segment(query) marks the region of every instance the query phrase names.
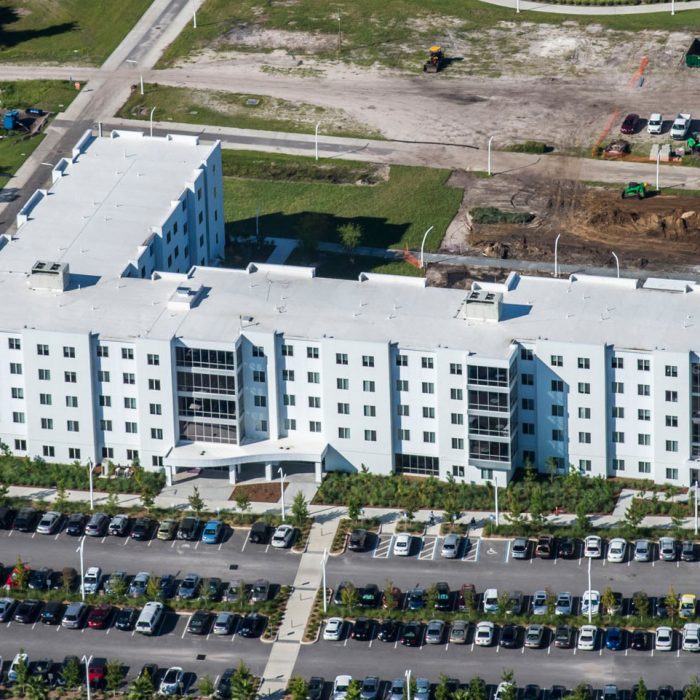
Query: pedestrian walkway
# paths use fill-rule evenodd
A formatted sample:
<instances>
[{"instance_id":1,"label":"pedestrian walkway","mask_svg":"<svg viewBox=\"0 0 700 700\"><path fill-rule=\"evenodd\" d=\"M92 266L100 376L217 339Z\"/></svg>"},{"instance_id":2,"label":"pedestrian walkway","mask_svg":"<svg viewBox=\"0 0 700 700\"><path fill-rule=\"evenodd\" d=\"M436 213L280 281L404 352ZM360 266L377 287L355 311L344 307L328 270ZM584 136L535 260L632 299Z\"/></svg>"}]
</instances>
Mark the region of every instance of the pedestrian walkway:
<instances>
[{"instance_id":1,"label":"pedestrian walkway","mask_svg":"<svg viewBox=\"0 0 700 700\"><path fill-rule=\"evenodd\" d=\"M266 262L270 264L285 264L287 260L292 253L298 246L298 242L296 239L284 238L267 238L266 240L274 243L275 248L268 258Z\"/></svg>"},{"instance_id":2,"label":"pedestrian walkway","mask_svg":"<svg viewBox=\"0 0 700 700\"><path fill-rule=\"evenodd\" d=\"M525 0L482 0L482 2L519 11L531 11L557 14L609 16L671 12L700 9L700 0L690 0L686 2L668 2L656 4L634 4L615 6L592 5L588 6L542 3Z\"/></svg>"},{"instance_id":3,"label":"pedestrian walkway","mask_svg":"<svg viewBox=\"0 0 700 700\"><path fill-rule=\"evenodd\" d=\"M322 563L325 549L329 551L339 522L344 513L344 509L337 508L317 516L311 530L306 552L301 556L298 571L293 586L293 591L288 601L286 612L279 630L277 641L273 644L263 676L260 692L261 697L281 698L292 675L300 649L304 631L312 610L317 591L322 584Z\"/></svg>"}]
</instances>

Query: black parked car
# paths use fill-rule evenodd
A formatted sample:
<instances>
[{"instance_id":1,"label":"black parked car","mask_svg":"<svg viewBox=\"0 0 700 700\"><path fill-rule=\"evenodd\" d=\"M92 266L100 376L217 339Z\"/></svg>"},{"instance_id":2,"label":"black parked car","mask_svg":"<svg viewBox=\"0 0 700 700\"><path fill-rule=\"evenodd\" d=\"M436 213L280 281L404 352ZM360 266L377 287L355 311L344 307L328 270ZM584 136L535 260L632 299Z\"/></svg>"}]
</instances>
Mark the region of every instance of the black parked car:
<instances>
[{"instance_id":1,"label":"black parked car","mask_svg":"<svg viewBox=\"0 0 700 700\"><path fill-rule=\"evenodd\" d=\"M212 601L216 601L220 598L222 590L222 582L221 578L215 577L210 577L207 581L203 594Z\"/></svg>"},{"instance_id":2,"label":"black parked car","mask_svg":"<svg viewBox=\"0 0 700 700\"><path fill-rule=\"evenodd\" d=\"M576 539L569 537L567 537L562 539L559 543L558 552L558 557L565 559L571 559L575 557L576 553Z\"/></svg>"},{"instance_id":3,"label":"black parked car","mask_svg":"<svg viewBox=\"0 0 700 700\"><path fill-rule=\"evenodd\" d=\"M114 625L117 629L124 631L129 631L133 629L139 615L139 609L132 607L125 607L118 610L115 620Z\"/></svg>"},{"instance_id":4,"label":"black parked car","mask_svg":"<svg viewBox=\"0 0 700 700\"><path fill-rule=\"evenodd\" d=\"M654 615L660 618L664 618L668 617L668 607L666 599L663 597L659 597L655 599L654 611Z\"/></svg>"},{"instance_id":5,"label":"black parked car","mask_svg":"<svg viewBox=\"0 0 700 700\"><path fill-rule=\"evenodd\" d=\"M215 697L223 700L227 700L231 698L231 680L235 672L234 667L225 669L218 682L215 689Z\"/></svg>"},{"instance_id":6,"label":"black parked car","mask_svg":"<svg viewBox=\"0 0 700 700\"><path fill-rule=\"evenodd\" d=\"M634 630L631 635L630 640L630 648L643 651L648 649L648 633L644 630Z\"/></svg>"},{"instance_id":7,"label":"black parked car","mask_svg":"<svg viewBox=\"0 0 700 700\"><path fill-rule=\"evenodd\" d=\"M30 532L34 530L39 516L37 510L31 507L21 508L14 520L13 530L23 532Z\"/></svg>"},{"instance_id":8,"label":"black parked car","mask_svg":"<svg viewBox=\"0 0 700 700\"><path fill-rule=\"evenodd\" d=\"M137 519L135 522L131 532L131 538L137 541L146 541L151 539L154 526L154 521L149 518L143 517Z\"/></svg>"},{"instance_id":9,"label":"black parked car","mask_svg":"<svg viewBox=\"0 0 700 700\"><path fill-rule=\"evenodd\" d=\"M202 610L198 610L190 618L187 628L188 633L199 635L203 635L208 632L210 624L210 614L207 612Z\"/></svg>"},{"instance_id":10,"label":"black parked car","mask_svg":"<svg viewBox=\"0 0 700 700\"><path fill-rule=\"evenodd\" d=\"M377 634L379 640L385 642L391 642L395 639L398 628L398 624L394 620L388 619L382 622L379 629L378 636Z\"/></svg>"},{"instance_id":11,"label":"black parked car","mask_svg":"<svg viewBox=\"0 0 700 700\"><path fill-rule=\"evenodd\" d=\"M682 561L689 562L695 561L695 549L694 542L688 540L682 542L681 549L681 555Z\"/></svg>"},{"instance_id":12,"label":"black parked car","mask_svg":"<svg viewBox=\"0 0 700 700\"><path fill-rule=\"evenodd\" d=\"M518 645L519 635L519 629L516 625L508 624L502 627L499 643L501 647L508 648L514 648Z\"/></svg>"},{"instance_id":13,"label":"black parked car","mask_svg":"<svg viewBox=\"0 0 700 700\"><path fill-rule=\"evenodd\" d=\"M324 682L325 684L324 678L315 676L314 676L309 679L307 688L308 692L308 700L321 700L323 694Z\"/></svg>"},{"instance_id":14,"label":"black parked car","mask_svg":"<svg viewBox=\"0 0 700 700\"><path fill-rule=\"evenodd\" d=\"M49 588L52 574L53 574L53 570L46 567L39 569L30 569L27 581L27 587L32 590L44 591Z\"/></svg>"},{"instance_id":15,"label":"black parked car","mask_svg":"<svg viewBox=\"0 0 700 700\"><path fill-rule=\"evenodd\" d=\"M249 613L244 617L239 626L238 631L238 635L247 638L259 637L262 633L265 627L267 621L265 617L258 613Z\"/></svg>"},{"instance_id":16,"label":"black parked car","mask_svg":"<svg viewBox=\"0 0 700 700\"><path fill-rule=\"evenodd\" d=\"M11 529L16 515L16 510L6 506L2 506L4 507L0 507L0 529Z\"/></svg>"},{"instance_id":17,"label":"black parked car","mask_svg":"<svg viewBox=\"0 0 700 700\"><path fill-rule=\"evenodd\" d=\"M356 529L351 532L348 541L348 549L352 551L365 551L367 540L367 531L364 529Z\"/></svg>"},{"instance_id":18,"label":"black parked car","mask_svg":"<svg viewBox=\"0 0 700 700\"><path fill-rule=\"evenodd\" d=\"M60 624L64 611L64 604L59 601L48 601L44 606L40 617L42 624Z\"/></svg>"},{"instance_id":19,"label":"black parked car","mask_svg":"<svg viewBox=\"0 0 700 700\"><path fill-rule=\"evenodd\" d=\"M27 599L20 602L16 609L14 616L14 621L19 623L26 624L33 623L37 617L42 604L39 600L31 599Z\"/></svg>"},{"instance_id":20,"label":"black parked car","mask_svg":"<svg viewBox=\"0 0 700 700\"><path fill-rule=\"evenodd\" d=\"M86 522L86 516L80 513L74 513L69 516L67 521L65 530L66 534L73 536L81 536L83 535Z\"/></svg>"},{"instance_id":21,"label":"black parked car","mask_svg":"<svg viewBox=\"0 0 700 700\"><path fill-rule=\"evenodd\" d=\"M159 580L158 597L161 599L166 599L171 598L174 596L176 589L176 578L172 575L165 575Z\"/></svg>"},{"instance_id":22,"label":"black parked car","mask_svg":"<svg viewBox=\"0 0 700 700\"><path fill-rule=\"evenodd\" d=\"M371 619L363 617L358 617L355 622L351 635L352 639L359 641L367 641L371 640L373 635L374 623Z\"/></svg>"},{"instance_id":23,"label":"black parked car","mask_svg":"<svg viewBox=\"0 0 700 700\"><path fill-rule=\"evenodd\" d=\"M520 700L540 700L542 694L540 686L535 684L529 684L524 687L522 695Z\"/></svg>"},{"instance_id":24,"label":"black parked car","mask_svg":"<svg viewBox=\"0 0 700 700\"><path fill-rule=\"evenodd\" d=\"M32 677L48 682L49 673L53 665L53 661L49 659L42 659L31 663L29 671Z\"/></svg>"},{"instance_id":25,"label":"black parked car","mask_svg":"<svg viewBox=\"0 0 700 700\"><path fill-rule=\"evenodd\" d=\"M382 598L382 593L376 584L367 584L364 588L360 589L359 596L359 603L360 607L374 608L378 606Z\"/></svg>"},{"instance_id":26,"label":"black parked car","mask_svg":"<svg viewBox=\"0 0 700 700\"><path fill-rule=\"evenodd\" d=\"M412 647L420 646L423 634L423 628L421 623L416 621L412 621L402 625L399 640L402 645Z\"/></svg>"},{"instance_id":27,"label":"black parked car","mask_svg":"<svg viewBox=\"0 0 700 700\"><path fill-rule=\"evenodd\" d=\"M261 521L256 521L251 527L248 537L249 541L256 544L262 544L267 543L269 535L269 528L267 524Z\"/></svg>"},{"instance_id":28,"label":"black parked car","mask_svg":"<svg viewBox=\"0 0 700 700\"><path fill-rule=\"evenodd\" d=\"M177 532L177 539L191 541L193 541L197 539L201 521L195 517L186 517L181 522Z\"/></svg>"}]
</instances>

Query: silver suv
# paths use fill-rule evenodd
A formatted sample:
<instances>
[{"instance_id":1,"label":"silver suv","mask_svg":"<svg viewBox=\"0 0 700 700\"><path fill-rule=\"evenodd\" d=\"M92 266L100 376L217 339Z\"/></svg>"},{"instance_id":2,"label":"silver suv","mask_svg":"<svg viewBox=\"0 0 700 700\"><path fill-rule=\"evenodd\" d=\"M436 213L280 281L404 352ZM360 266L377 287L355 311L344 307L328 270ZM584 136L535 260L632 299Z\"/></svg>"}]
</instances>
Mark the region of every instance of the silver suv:
<instances>
[{"instance_id":1,"label":"silver suv","mask_svg":"<svg viewBox=\"0 0 700 700\"><path fill-rule=\"evenodd\" d=\"M82 623L87 612L87 604L80 602L77 602L68 604L61 623L62 627L69 629L79 629L82 625Z\"/></svg>"},{"instance_id":2,"label":"silver suv","mask_svg":"<svg viewBox=\"0 0 700 700\"><path fill-rule=\"evenodd\" d=\"M513 539L512 550L512 559L527 559L529 550L529 540L525 538L520 537Z\"/></svg>"},{"instance_id":3,"label":"silver suv","mask_svg":"<svg viewBox=\"0 0 700 700\"><path fill-rule=\"evenodd\" d=\"M451 559L457 558L459 552L460 538L457 534L452 533L445 536L441 551L441 557Z\"/></svg>"}]
</instances>

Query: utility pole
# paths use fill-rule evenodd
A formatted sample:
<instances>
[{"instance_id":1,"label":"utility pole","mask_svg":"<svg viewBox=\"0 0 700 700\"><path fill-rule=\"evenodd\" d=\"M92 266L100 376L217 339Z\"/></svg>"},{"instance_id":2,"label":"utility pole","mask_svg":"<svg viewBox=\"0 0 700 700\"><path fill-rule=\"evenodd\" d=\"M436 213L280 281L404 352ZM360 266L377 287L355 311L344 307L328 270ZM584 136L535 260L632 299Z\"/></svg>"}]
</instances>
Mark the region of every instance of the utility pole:
<instances>
[{"instance_id":1,"label":"utility pole","mask_svg":"<svg viewBox=\"0 0 700 700\"><path fill-rule=\"evenodd\" d=\"M561 233L557 235L555 240L554 253L554 276L558 278L558 246L559 240L561 236Z\"/></svg>"}]
</instances>

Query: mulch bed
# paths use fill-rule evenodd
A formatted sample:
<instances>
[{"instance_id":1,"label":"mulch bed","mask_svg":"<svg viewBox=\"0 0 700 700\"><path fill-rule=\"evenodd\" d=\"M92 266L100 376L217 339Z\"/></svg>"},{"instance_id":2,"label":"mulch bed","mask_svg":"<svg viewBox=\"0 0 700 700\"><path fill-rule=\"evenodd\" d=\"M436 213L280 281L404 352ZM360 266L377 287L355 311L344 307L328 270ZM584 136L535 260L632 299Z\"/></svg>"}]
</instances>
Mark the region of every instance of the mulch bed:
<instances>
[{"instance_id":1,"label":"mulch bed","mask_svg":"<svg viewBox=\"0 0 700 700\"><path fill-rule=\"evenodd\" d=\"M236 485L228 499L234 501L241 494L247 495L251 502L258 502L275 503L279 501L281 493L279 481L250 484ZM284 482L284 489L286 490L290 483Z\"/></svg>"}]
</instances>

